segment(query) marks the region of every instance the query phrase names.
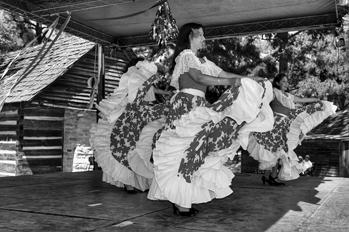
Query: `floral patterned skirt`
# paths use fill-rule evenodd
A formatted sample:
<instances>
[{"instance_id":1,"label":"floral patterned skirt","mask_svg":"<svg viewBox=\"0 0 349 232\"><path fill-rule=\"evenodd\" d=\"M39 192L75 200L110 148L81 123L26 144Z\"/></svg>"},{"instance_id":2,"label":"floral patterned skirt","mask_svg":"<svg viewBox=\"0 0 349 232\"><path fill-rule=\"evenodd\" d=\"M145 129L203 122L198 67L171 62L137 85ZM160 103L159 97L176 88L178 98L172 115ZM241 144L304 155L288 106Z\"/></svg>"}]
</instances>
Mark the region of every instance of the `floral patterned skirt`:
<instances>
[{"instance_id":1,"label":"floral patterned skirt","mask_svg":"<svg viewBox=\"0 0 349 232\"><path fill-rule=\"evenodd\" d=\"M243 79L242 84L239 88L232 87L222 94L219 100L211 105L203 97L186 93L180 92L171 99L171 105L165 127L158 136L153 150L154 170L154 177L147 197L152 200L168 200L183 207L190 208L192 204L208 202L215 198L224 198L233 192L230 187L234 175L228 168L223 165L230 157L232 160L241 145L240 131L249 123L256 119L263 107L269 107L269 102L265 103L264 98L266 91L272 92L271 85L264 83L260 84L249 79Z\"/></svg>"},{"instance_id":2,"label":"floral patterned skirt","mask_svg":"<svg viewBox=\"0 0 349 232\"><path fill-rule=\"evenodd\" d=\"M259 161L259 168L262 170L268 170L275 166L278 162L278 160L281 160L282 167L279 173L279 179L284 180L292 180L298 178L303 169L298 162L298 158L294 151L294 150L301 142L309 131L320 123L330 115L335 112L336 108L331 102L323 101L322 102L314 103L291 109L288 115L285 115L274 113L274 125L272 130L263 133L257 132L250 134L247 150L254 159Z\"/></svg>"},{"instance_id":3,"label":"floral patterned skirt","mask_svg":"<svg viewBox=\"0 0 349 232\"><path fill-rule=\"evenodd\" d=\"M123 95L122 98L116 93L112 102L119 102L120 104L115 106L113 114L104 113L99 121L91 130L91 135L90 142L95 150L95 157L96 161L103 171L103 181L122 187L125 183L143 191L149 189L151 181L153 177L152 165L150 162L152 139L155 133L164 126L169 106L165 103L152 106L143 100L156 77L153 77L143 83L139 89L133 102L127 102L127 96ZM105 100L104 104L111 102L109 98Z\"/></svg>"}]
</instances>

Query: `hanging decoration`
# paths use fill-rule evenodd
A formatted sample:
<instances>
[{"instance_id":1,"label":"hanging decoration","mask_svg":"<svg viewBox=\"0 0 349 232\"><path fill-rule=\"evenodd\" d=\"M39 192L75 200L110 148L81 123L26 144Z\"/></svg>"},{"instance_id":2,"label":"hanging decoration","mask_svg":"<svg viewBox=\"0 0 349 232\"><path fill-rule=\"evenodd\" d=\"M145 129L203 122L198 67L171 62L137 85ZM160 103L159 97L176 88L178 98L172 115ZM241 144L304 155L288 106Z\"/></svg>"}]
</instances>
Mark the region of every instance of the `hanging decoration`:
<instances>
[{"instance_id":1,"label":"hanging decoration","mask_svg":"<svg viewBox=\"0 0 349 232\"><path fill-rule=\"evenodd\" d=\"M150 36L152 40L155 40L160 47L163 46L167 46L167 42L170 40L175 40L178 34L178 28L176 25L176 21L172 16L169 5L167 1L168 0L158 0L156 1L160 4L157 11L153 24L151 25L152 29L150 32Z\"/></svg>"}]
</instances>

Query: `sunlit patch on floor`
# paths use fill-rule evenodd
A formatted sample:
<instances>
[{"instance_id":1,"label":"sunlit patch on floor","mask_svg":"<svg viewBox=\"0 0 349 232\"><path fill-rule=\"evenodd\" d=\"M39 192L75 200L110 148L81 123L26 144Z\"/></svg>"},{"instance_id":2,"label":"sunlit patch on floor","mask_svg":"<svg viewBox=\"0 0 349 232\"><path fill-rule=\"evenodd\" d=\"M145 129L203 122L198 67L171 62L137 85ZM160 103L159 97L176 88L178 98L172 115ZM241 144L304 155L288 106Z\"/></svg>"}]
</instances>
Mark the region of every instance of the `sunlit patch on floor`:
<instances>
[{"instance_id":1,"label":"sunlit patch on floor","mask_svg":"<svg viewBox=\"0 0 349 232\"><path fill-rule=\"evenodd\" d=\"M123 222L122 222L118 224L113 225L112 227L124 227L135 223L131 221L125 221Z\"/></svg>"},{"instance_id":2,"label":"sunlit patch on floor","mask_svg":"<svg viewBox=\"0 0 349 232\"><path fill-rule=\"evenodd\" d=\"M96 204L91 204L87 206L93 207L103 205L102 203L94 203Z\"/></svg>"},{"instance_id":3,"label":"sunlit patch on floor","mask_svg":"<svg viewBox=\"0 0 349 232\"><path fill-rule=\"evenodd\" d=\"M88 191L92 193L95 192L100 192L102 190L91 190L93 191Z\"/></svg>"}]
</instances>

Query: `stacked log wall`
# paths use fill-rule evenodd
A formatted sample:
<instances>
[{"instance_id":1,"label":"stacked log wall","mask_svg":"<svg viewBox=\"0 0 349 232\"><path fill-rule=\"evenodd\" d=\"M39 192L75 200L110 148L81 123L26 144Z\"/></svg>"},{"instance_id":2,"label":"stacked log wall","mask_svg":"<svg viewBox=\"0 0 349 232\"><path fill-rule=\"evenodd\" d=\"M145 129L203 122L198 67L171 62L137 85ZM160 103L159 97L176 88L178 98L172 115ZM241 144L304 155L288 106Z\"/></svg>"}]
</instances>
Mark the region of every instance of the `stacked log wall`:
<instances>
[{"instance_id":1,"label":"stacked log wall","mask_svg":"<svg viewBox=\"0 0 349 232\"><path fill-rule=\"evenodd\" d=\"M35 105L28 103L24 103L22 108L23 116L23 127L22 136L19 141L20 147L24 154L24 158L27 160L29 167L34 174L57 172L61 171L62 167L63 143L63 126L65 109Z\"/></svg>"},{"instance_id":2,"label":"stacked log wall","mask_svg":"<svg viewBox=\"0 0 349 232\"><path fill-rule=\"evenodd\" d=\"M17 169L16 171L17 164L17 158L19 155L18 144L19 142L18 137L19 121L20 121L18 112L19 112L17 105L11 105L5 104L0 113L0 176L17 176Z\"/></svg>"},{"instance_id":3,"label":"stacked log wall","mask_svg":"<svg viewBox=\"0 0 349 232\"><path fill-rule=\"evenodd\" d=\"M98 78L98 68L95 52L93 49L71 67L69 69L66 73L57 79L54 83L33 99L36 103L50 106L74 109L86 109L90 108L90 102L92 89L88 85L88 80L92 77ZM105 56L105 96L107 96L114 91L114 89L118 86L120 77L124 73L127 62L123 57L115 57ZM96 97L94 97L92 102L96 103Z\"/></svg>"},{"instance_id":4,"label":"stacked log wall","mask_svg":"<svg viewBox=\"0 0 349 232\"><path fill-rule=\"evenodd\" d=\"M21 143L23 140L23 121L24 117L22 108L20 102L15 104L5 104L0 113L0 176L10 176L29 175L33 174L26 159L25 155L22 148Z\"/></svg>"}]
</instances>

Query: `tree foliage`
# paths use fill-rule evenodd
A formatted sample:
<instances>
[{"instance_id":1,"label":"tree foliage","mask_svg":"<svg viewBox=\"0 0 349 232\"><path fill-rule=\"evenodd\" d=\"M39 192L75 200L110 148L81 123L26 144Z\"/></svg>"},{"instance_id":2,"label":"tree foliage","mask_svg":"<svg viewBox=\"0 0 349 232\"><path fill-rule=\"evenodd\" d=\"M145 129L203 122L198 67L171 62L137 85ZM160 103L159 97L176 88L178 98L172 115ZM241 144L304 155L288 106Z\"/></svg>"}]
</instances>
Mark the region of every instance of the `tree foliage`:
<instances>
[{"instance_id":1,"label":"tree foliage","mask_svg":"<svg viewBox=\"0 0 349 232\"><path fill-rule=\"evenodd\" d=\"M288 33L287 40L281 39L279 34L270 34L266 36L274 50L271 55L280 63L281 59L285 59L287 63L287 68L285 72L289 78L290 85L290 89L296 93L307 97L310 95L322 98L328 95L345 95L348 88L349 81L348 74L349 66L347 61L349 57L343 48L338 46L338 38L344 34L337 29L325 29L321 30L313 30Z\"/></svg>"},{"instance_id":2,"label":"tree foliage","mask_svg":"<svg viewBox=\"0 0 349 232\"><path fill-rule=\"evenodd\" d=\"M202 51L202 56L205 56L226 71L242 74L246 74L250 72L254 67L258 65L261 61L259 54L260 52L254 44L255 37L249 36L251 37L236 37L228 39L214 40L206 42L206 48Z\"/></svg>"},{"instance_id":3,"label":"tree foliage","mask_svg":"<svg viewBox=\"0 0 349 232\"><path fill-rule=\"evenodd\" d=\"M12 51L18 50L24 47L30 41L35 38L35 30L34 32L28 22L30 21L20 16L0 9L0 51L2 54L7 52Z\"/></svg>"},{"instance_id":4,"label":"tree foliage","mask_svg":"<svg viewBox=\"0 0 349 232\"><path fill-rule=\"evenodd\" d=\"M307 97L314 96L324 99L333 96L339 96L340 101L336 101L343 109L348 103L348 90L349 82L348 74L349 66L347 60L349 60L348 54L343 47L337 47L339 36L343 36L343 32L339 32L333 29L325 30L314 30L262 35L239 37L217 40L206 41L206 48L201 52L201 56L205 56L226 71L248 76L258 76L265 77L272 80L275 75L280 72L284 72L288 75L290 84L290 91L298 95ZM161 49L154 47L145 53L152 59L156 61L160 71L167 81L169 78L166 73L171 62L172 54L171 49ZM221 86L217 87L209 87L206 96L210 102L215 101L227 87Z\"/></svg>"},{"instance_id":5,"label":"tree foliage","mask_svg":"<svg viewBox=\"0 0 349 232\"><path fill-rule=\"evenodd\" d=\"M207 41L206 46L201 55L205 56L226 71L247 76L259 76L266 77L274 75L276 72L276 62L268 56L262 57L261 53L263 52L260 39L259 36L248 36L244 37L237 37L226 39ZM205 97L211 102L217 101L221 93L225 91L227 87L221 86L217 86L213 87L209 87Z\"/></svg>"},{"instance_id":6,"label":"tree foliage","mask_svg":"<svg viewBox=\"0 0 349 232\"><path fill-rule=\"evenodd\" d=\"M26 17L15 13L8 12L4 10L0 10L0 55L9 52L19 50L25 47L30 42L35 41L30 46L34 46L42 43L46 41L51 41L52 39L48 37L52 29L48 29L48 26L34 21L30 20ZM68 37L72 35L65 33L63 33L59 36L64 37ZM58 33L54 30L51 36L53 37Z\"/></svg>"}]
</instances>

